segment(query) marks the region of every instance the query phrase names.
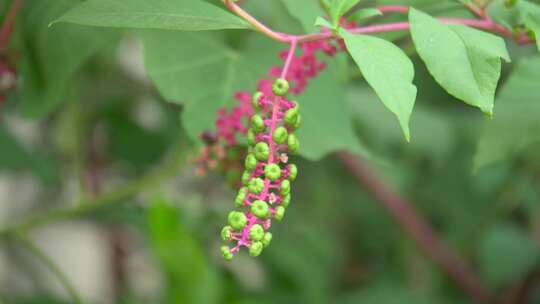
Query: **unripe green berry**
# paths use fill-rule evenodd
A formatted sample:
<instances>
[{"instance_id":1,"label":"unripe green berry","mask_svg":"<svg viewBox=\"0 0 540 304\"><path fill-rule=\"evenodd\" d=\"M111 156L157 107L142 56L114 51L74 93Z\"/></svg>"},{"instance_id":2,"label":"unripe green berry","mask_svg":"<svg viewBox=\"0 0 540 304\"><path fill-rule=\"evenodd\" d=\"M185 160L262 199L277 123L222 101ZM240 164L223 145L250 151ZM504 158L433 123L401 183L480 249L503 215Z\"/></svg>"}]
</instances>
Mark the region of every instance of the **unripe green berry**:
<instances>
[{"instance_id":1,"label":"unripe green berry","mask_svg":"<svg viewBox=\"0 0 540 304\"><path fill-rule=\"evenodd\" d=\"M260 200L257 200L252 203L251 207L251 211L256 217L261 218L259 219L267 218L269 214L269 208L268 204L264 201Z\"/></svg>"},{"instance_id":2,"label":"unripe green berry","mask_svg":"<svg viewBox=\"0 0 540 304\"><path fill-rule=\"evenodd\" d=\"M236 230L240 230L244 228L247 223L247 218L244 213L237 211L231 211L228 216L228 222L231 227Z\"/></svg>"},{"instance_id":3,"label":"unripe green berry","mask_svg":"<svg viewBox=\"0 0 540 304\"><path fill-rule=\"evenodd\" d=\"M263 142L260 142L255 145L254 150L255 156L258 160L262 161L266 161L268 158L270 153L270 149L267 143Z\"/></svg>"},{"instance_id":4,"label":"unripe green berry","mask_svg":"<svg viewBox=\"0 0 540 304\"><path fill-rule=\"evenodd\" d=\"M252 116L251 121L251 125L253 129L256 133L259 133L263 131L265 127L265 124L263 119L260 115L256 114Z\"/></svg>"},{"instance_id":5,"label":"unripe green berry","mask_svg":"<svg viewBox=\"0 0 540 304\"><path fill-rule=\"evenodd\" d=\"M264 246L265 247L266 247L271 243L272 237L272 233L268 232L266 232L262 240L262 242Z\"/></svg>"},{"instance_id":6,"label":"unripe green berry","mask_svg":"<svg viewBox=\"0 0 540 304\"><path fill-rule=\"evenodd\" d=\"M259 104L259 100L263 95L263 93L258 91L252 97L252 105L255 110L258 110L260 108Z\"/></svg>"},{"instance_id":7,"label":"unripe green berry","mask_svg":"<svg viewBox=\"0 0 540 304\"><path fill-rule=\"evenodd\" d=\"M281 206L278 206L275 210L274 218L278 221L281 221L285 213L285 207Z\"/></svg>"},{"instance_id":8,"label":"unripe green berry","mask_svg":"<svg viewBox=\"0 0 540 304\"><path fill-rule=\"evenodd\" d=\"M260 241L263 239L265 232L262 226L258 224L254 224L250 229L249 234L250 239L254 241Z\"/></svg>"},{"instance_id":9,"label":"unripe green berry","mask_svg":"<svg viewBox=\"0 0 540 304\"><path fill-rule=\"evenodd\" d=\"M249 183L248 187L250 192L254 193L255 194L259 194L264 188L264 181L260 178L253 178Z\"/></svg>"},{"instance_id":10,"label":"unripe green berry","mask_svg":"<svg viewBox=\"0 0 540 304\"><path fill-rule=\"evenodd\" d=\"M279 127L275 129L272 137L275 143L280 144L282 144L286 142L288 137L288 132L286 128L282 126Z\"/></svg>"},{"instance_id":11,"label":"unripe green berry","mask_svg":"<svg viewBox=\"0 0 540 304\"><path fill-rule=\"evenodd\" d=\"M233 258L233 254L230 251L229 247L227 246L222 246L221 248L221 252L225 260L229 261L230 260Z\"/></svg>"},{"instance_id":12,"label":"unripe green berry","mask_svg":"<svg viewBox=\"0 0 540 304\"><path fill-rule=\"evenodd\" d=\"M288 81L282 78L277 78L279 79L276 79L272 87L272 90L275 95L280 96L284 96L288 93L289 89L289 85Z\"/></svg>"},{"instance_id":13,"label":"unripe green berry","mask_svg":"<svg viewBox=\"0 0 540 304\"><path fill-rule=\"evenodd\" d=\"M288 151L293 154L297 152L299 148L299 142L297 138L294 134L290 134L288 137L287 143L288 145Z\"/></svg>"},{"instance_id":14,"label":"unripe green berry","mask_svg":"<svg viewBox=\"0 0 540 304\"><path fill-rule=\"evenodd\" d=\"M254 131L250 128L247 133L247 141L249 146L252 146L256 144L256 136Z\"/></svg>"},{"instance_id":15,"label":"unripe green berry","mask_svg":"<svg viewBox=\"0 0 540 304\"><path fill-rule=\"evenodd\" d=\"M243 206L244 200L246 199L248 192L248 188L246 187L242 187L239 191L235 199L236 206L239 207Z\"/></svg>"},{"instance_id":16,"label":"unripe green berry","mask_svg":"<svg viewBox=\"0 0 540 304\"><path fill-rule=\"evenodd\" d=\"M280 178L281 174L281 168L276 164L268 164L267 166L266 164L264 171L265 175L269 180L274 181L275 181Z\"/></svg>"},{"instance_id":17,"label":"unripe green berry","mask_svg":"<svg viewBox=\"0 0 540 304\"><path fill-rule=\"evenodd\" d=\"M253 171L257 166L257 160L254 154L251 153L247 155L245 161L245 166L246 170Z\"/></svg>"},{"instance_id":18,"label":"unripe green berry","mask_svg":"<svg viewBox=\"0 0 540 304\"><path fill-rule=\"evenodd\" d=\"M290 109L285 113L284 118L285 123L290 127L293 128L296 124L299 113L297 108L296 107Z\"/></svg>"},{"instance_id":19,"label":"unripe green berry","mask_svg":"<svg viewBox=\"0 0 540 304\"><path fill-rule=\"evenodd\" d=\"M296 121L293 126L293 127L295 130L299 128L302 122L302 115L300 114L299 113L296 119Z\"/></svg>"},{"instance_id":20,"label":"unripe green berry","mask_svg":"<svg viewBox=\"0 0 540 304\"><path fill-rule=\"evenodd\" d=\"M287 167L289 172L289 174L288 178L291 182L295 180L297 176L297 166L293 164L289 164Z\"/></svg>"},{"instance_id":21,"label":"unripe green berry","mask_svg":"<svg viewBox=\"0 0 540 304\"><path fill-rule=\"evenodd\" d=\"M223 241L226 241L231 240L232 227L230 226L226 226L222 228L221 233L221 237Z\"/></svg>"},{"instance_id":22,"label":"unripe green berry","mask_svg":"<svg viewBox=\"0 0 540 304\"><path fill-rule=\"evenodd\" d=\"M286 195L290 193L290 181L285 179L285 180L282 181L280 185L280 192L282 195Z\"/></svg>"},{"instance_id":23,"label":"unripe green berry","mask_svg":"<svg viewBox=\"0 0 540 304\"><path fill-rule=\"evenodd\" d=\"M255 242L254 242L250 245L249 252L250 256L255 257L259 256L261 254L264 247L263 243L259 241Z\"/></svg>"},{"instance_id":24,"label":"unripe green berry","mask_svg":"<svg viewBox=\"0 0 540 304\"><path fill-rule=\"evenodd\" d=\"M288 207L291 201L291 197L290 193L286 195L283 198L281 205L285 207L286 208Z\"/></svg>"},{"instance_id":25,"label":"unripe green berry","mask_svg":"<svg viewBox=\"0 0 540 304\"><path fill-rule=\"evenodd\" d=\"M250 181L251 175L252 174L248 171L244 171L244 173L242 175L241 180L243 185L248 185Z\"/></svg>"}]
</instances>

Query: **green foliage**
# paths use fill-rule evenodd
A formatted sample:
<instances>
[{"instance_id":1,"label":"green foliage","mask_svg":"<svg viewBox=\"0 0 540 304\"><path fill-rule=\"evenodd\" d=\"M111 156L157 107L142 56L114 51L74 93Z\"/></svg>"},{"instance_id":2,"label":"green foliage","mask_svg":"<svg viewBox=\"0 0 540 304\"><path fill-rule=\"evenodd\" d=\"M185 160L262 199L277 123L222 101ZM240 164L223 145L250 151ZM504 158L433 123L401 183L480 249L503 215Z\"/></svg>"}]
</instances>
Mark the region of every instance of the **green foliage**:
<instances>
[{"instance_id":1,"label":"green foliage","mask_svg":"<svg viewBox=\"0 0 540 304\"><path fill-rule=\"evenodd\" d=\"M282 0L288 11L292 16L300 22L303 28L307 32L317 32L317 28L314 24L317 17L323 15L323 11L321 7L317 1L307 0Z\"/></svg>"},{"instance_id":2,"label":"green foliage","mask_svg":"<svg viewBox=\"0 0 540 304\"><path fill-rule=\"evenodd\" d=\"M414 76L414 68L409 58L396 46L390 42L379 38L361 35L353 35L343 30L339 33L344 38L347 49L360 69L363 76L375 91L387 108L397 116L406 139L410 141L409 119L412 112L416 96L416 88L412 83Z\"/></svg>"},{"instance_id":3,"label":"green foliage","mask_svg":"<svg viewBox=\"0 0 540 304\"><path fill-rule=\"evenodd\" d=\"M409 14L412 37L418 53L427 66L429 71L441 86L449 93L467 103L479 108L488 115L492 115L495 92L501 71L501 59L510 60L503 40L496 36L460 25L444 25L428 15L412 8Z\"/></svg>"},{"instance_id":4,"label":"green foliage","mask_svg":"<svg viewBox=\"0 0 540 304\"><path fill-rule=\"evenodd\" d=\"M170 1L164 0L147 1L143 0L120 0L116 1L100 0L83 1L54 22L66 22L85 25L108 27L174 30L190 31L249 28L248 24L239 18L222 9L203 1L197 0Z\"/></svg>"}]
</instances>

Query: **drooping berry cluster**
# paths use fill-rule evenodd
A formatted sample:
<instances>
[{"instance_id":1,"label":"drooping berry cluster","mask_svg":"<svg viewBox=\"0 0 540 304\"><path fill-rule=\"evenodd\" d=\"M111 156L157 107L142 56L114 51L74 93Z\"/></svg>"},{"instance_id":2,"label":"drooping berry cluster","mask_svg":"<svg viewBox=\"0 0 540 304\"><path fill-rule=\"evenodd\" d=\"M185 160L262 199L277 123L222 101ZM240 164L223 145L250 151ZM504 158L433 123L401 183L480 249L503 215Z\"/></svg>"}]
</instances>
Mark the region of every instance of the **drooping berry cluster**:
<instances>
[{"instance_id":1,"label":"drooping berry cluster","mask_svg":"<svg viewBox=\"0 0 540 304\"><path fill-rule=\"evenodd\" d=\"M277 79L273 85L271 95L259 91L253 95L252 106L258 112L251 117L250 126L247 133L249 147L245 162L245 171L242 177L243 187L239 190L235 200L238 210L231 211L228 216L228 225L223 228L221 232L222 239L228 243L221 248L224 258L230 260L241 247L247 247L251 256L258 256L271 241L272 235L269 231L272 219L281 221L291 200L291 184L297 176L297 167L293 164L288 163L290 154L296 153L299 148L299 142L294 133L301 123L301 117L298 104L284 98L289 90L289 83L284 79Z\"/></svg>"}]
</instances>

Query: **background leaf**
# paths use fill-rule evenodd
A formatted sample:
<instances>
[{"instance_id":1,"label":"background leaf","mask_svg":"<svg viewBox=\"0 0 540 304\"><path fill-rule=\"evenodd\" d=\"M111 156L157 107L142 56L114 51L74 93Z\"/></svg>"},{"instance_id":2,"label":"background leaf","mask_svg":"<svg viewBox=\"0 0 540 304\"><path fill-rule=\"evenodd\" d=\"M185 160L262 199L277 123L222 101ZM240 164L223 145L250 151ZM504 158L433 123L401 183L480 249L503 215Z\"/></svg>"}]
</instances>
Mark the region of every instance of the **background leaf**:
<instances>
[{"instance_id":1,"label":"background leaf","mask_svg":"<svg viewBox=\"0 0 540 304\"><path fill-rule=\"evenodd\" d=\"M314 25L316 18L325 14L318 1L306 0L281 0L286 7L289 13L292 16L300 22L303 28L307 32L319 32L318 28Z\"/></svg>"}]
</instances>

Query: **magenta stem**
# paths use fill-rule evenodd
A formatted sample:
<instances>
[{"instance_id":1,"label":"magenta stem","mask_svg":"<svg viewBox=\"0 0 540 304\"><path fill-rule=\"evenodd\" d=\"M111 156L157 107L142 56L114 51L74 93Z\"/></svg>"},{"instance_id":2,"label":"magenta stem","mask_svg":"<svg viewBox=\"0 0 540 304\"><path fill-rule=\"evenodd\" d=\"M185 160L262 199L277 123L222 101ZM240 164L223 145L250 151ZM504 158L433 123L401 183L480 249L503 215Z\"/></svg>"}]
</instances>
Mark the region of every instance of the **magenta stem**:
<instances>
[{"instance_id":1,"label":"magenta stem","mask_svg":"<svg viewBox=\"0 0 540 304\"><path fill-rule=\"evenodd\" d=\"M297 44L297 40L295 37L291 42L289 51L283 68L281 74L281 78L284 79L285 79L287 75L293 58L296 51Z\"/></svg>"}]
</instances>

